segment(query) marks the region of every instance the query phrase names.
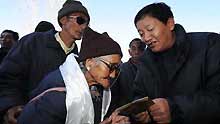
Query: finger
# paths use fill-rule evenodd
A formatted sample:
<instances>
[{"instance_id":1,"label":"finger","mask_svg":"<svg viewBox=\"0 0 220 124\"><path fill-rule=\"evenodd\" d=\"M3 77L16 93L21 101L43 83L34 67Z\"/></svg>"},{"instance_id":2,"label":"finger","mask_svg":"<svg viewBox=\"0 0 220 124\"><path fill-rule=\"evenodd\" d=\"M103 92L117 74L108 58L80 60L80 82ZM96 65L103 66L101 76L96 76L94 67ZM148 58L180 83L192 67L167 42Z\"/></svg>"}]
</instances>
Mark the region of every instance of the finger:
<instances>
[{"instance_id":1,"label":"finger","mask_svg":"<svg viewBox=\"0 0 220 124\"><path fill-rule=\"evenodd\" d=\"M129 118L127 117L117 117L121 119L116 121L117 122L111 123L114 124L130 124Z\"/></svg>"},{"instance_id":2,"label":"finger","mask_svg":"<svg viewBox=\"0 0 220 124\"><path fill-rule=\"evenodd\" d=\"M17 112L21 112L23 109L23 107L19 107L17 110Z\"/></svg>"},{"instance_id":3,"label":"finger","mask_svg":"<svg viewBox=\"0 0 220 124\"><path fill-rule=\"evenodd\" d=\"M130 122L130 118L129 117L125 117L122 119L126 122Z\"/></svg>"},{"instance_id":4,"label":"finger","mask_svg":"<svg viewBox=\"0 0 220 124\"><path fill-rule=\"evenodd\" d=\"M117 116L115 122L128 122L129 120L129 118L125 116Z\"/></svg>"},{"instance_id":5,"label":"finger","mask_svg":"<svg viewBox=\"0 0 220 124\"><path fill-rule=\"evenodd\" d=\"M156 111L160 110L160 106L156 104L155 104L149 107L150 112L151 111Z\"/></svg>"},{"instance_id":6,"label":"finger","mask_svg":"<svg viewBox=\"0 0 220 124\"><path fill-rule=\"evenodd\" d=\"M112 113L110 117L112 120L116 120L115 119L118 115L118 111L117 113L116 111Z\"/></svg>"},{"instance_id":7,"label":"finger","mask_svg":"<svg viewBox=\"0 0 220 124\"><path fill-rule=\"evenodd\" d=\"M115 124L132 124L129 122L122 121L117 123Z\"/></svg>"},{"instance_id":8,"label":"finger","mask_svg":"<svg viewBox=\"0 0 220 124\"><path fill-rule=\"evenodd\" d=\"M8 118L8 122L11 124L17 124L17 118L16 120L15 115L9 115Z\"/></svg>"},{"instance_id":9,"label":"finger","mask_svg":"<svg viewBox=\"0 0 220 124\"><path fill-rule=\"evenodd\" d=\"M12 110L10 110L8 111L6 117L7 115L7 122L11 124L16 124L17 122L16 115L16 111Z\"/></svg>"},{"instance_id":10,"label":"finger","mask_svg":"<svg viewBox=\"0 0 220 124\"><path fill-rule=\"evenodd\" d=\"M23 110L23 108L18 108L16 112L15 113L15 118L17 118Z\"/></svg>"},{"instance_id":11,"label":"finger","mask_svg":"<svg viewBox=\"0 0 220 124\"><path fill-rule=\"evenodd\" d=\"M164 113L160 111L154 111L149 113L153 116L162 116Z\"/></svg>"},{"instance_id":12,"label":"finger","mask_svg":"<svg viewBox=\"0 0 220 124\"><path fill-rule=\"evenodd\" d=\"M112 119L108 118L106 119L99 124L111 124L111 120Z\"/></svg>"},{"instance_id":13,"label":"finger","mask_svg":"<svg viewBox=\"0 0 220 124\"><path fill-rule=\"evenodd\" d=\"M137 117L136 115L136 120L142 122L143 123L147 123L150 119L150 117L147 111L145 112L140 113Z\"/></svg>"},{"instance_id":14,"label":"finger","mask_svg":"<svg viewBox=\"0 0 220 124\"><path fill-rule=\"evenodd\" d=\"M158 123L169 123L170 122L169 118L165 115L161 115L163 116L156 116L152 118Z\"/></svg>"},{"instance_id":15,"label":"finger","mask_svg":"<svg viewBox=\"0 0 220 124\"><path fill-rule=\"evenodd\" d=\"M115 122L119 122L123 120L124 116L118 116L115 118Z\"/></svg>"},{"instance_id":16,"label":"finger","mask_svg":"<svg viewBox=\"0 0 220 124\"><path fill-rule=\"evenodd\" d=\"M142 112L140 113L134 116L137 118L139 118L145 114L145 112Z\"/></svg>"}]
</instances>

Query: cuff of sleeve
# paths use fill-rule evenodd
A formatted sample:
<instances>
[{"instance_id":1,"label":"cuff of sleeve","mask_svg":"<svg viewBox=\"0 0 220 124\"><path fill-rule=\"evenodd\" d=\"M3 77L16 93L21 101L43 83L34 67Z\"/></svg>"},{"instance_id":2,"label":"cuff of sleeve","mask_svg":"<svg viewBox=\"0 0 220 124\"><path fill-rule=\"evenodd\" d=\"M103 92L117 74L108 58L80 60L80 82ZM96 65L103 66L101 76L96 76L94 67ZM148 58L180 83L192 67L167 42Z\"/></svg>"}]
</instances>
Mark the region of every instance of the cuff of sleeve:
<instances>
[{"instance_id":1,"label":"cuff of sleeve","mask_svg":"<svg viewBox=\"0 0 220 124\"><path fill-rule=\"evenodd\" d=\"M177 124L175 123L182 124L183 122L183 114L178 106L174 101L172 98L167 98L168 103L169 105L171 116L171 120L170 124Z\"/></svg>"}]
</instances>

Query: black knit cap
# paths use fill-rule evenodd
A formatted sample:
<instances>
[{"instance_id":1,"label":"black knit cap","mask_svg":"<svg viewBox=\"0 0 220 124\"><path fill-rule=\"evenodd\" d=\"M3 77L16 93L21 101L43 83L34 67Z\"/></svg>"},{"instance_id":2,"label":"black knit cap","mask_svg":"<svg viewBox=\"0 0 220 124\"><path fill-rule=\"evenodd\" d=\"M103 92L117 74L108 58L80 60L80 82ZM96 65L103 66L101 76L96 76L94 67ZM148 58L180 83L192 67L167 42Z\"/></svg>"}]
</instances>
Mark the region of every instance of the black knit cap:
<instances>
[{"instance_id":1,"label":"black knit cap","mask_svg":"<svg viewBox=\"0 0 220 124\"><path fill-rule=\"evenodd\" d=\"M48 31L52 29L55 30L55 28L52 23L51 23L47 21L43 21L39 22L35 29L35 32L43 32Z\"/></svg>"},{"instance_id":2,"label":"black knit cap","mask_svg":"<svg viewBox=\"0 0 220 124\"><path fill-rule=\"evenodd\" d=\"M95 31L88 27L85 31L84 34L82 41L81 47L79 55L79 62L84 61L89 58L91 58L108 55L115 54L120 54L122 58L122 52L120 47L118 43L116 42L111 38L110 38L106 32L102 34L99 33Z\"/></svg>"},{"instance_id":3,"label":"black knit cap","mask_svg":"<svg viewBox=\"0 0 220 124\"><path fill-rule=\"evenodd\" d=\"M59 10L58 15L58 22L61 27L61 24L59 20L63 17L68 15L69 14L73 13L74 12L81 12L87 16L88 18L88 22L90 21L90 17L87 10L82 4L80 1L72 0L66 0L66 1L63 5L63 7Z\"/></svg>"}]
</instances>

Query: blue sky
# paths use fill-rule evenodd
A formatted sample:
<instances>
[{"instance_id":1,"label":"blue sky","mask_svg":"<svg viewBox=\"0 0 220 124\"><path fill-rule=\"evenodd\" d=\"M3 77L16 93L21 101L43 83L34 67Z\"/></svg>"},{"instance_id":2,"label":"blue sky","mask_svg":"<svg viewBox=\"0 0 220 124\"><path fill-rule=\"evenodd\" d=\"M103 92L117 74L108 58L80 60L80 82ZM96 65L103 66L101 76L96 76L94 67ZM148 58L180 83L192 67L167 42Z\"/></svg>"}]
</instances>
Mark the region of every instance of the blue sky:
<instances>
[{"instance_id":1,"label":"blue sky","mask_svg":"<svg viewBox=\"0 0 220 124\"><path fill-rule=\"evenodd\" d=\"M146 5L155 2L161 2L158 0L79 0L87 7L90 14L91 18L90 26L94 29L99 32L106 32L116 41L120 44L124 54L123 61L128 60L129 56L127 51L129 42L134 38L139 36L135 28L133 21L135 16L138 11ZM44 20L52 22L55 26L57 30L61 30L57 23L57 12L61 7L65 0L5 0L1 0L0 9L0 33L5 29L10 29L18 32L21 37L28 33L33 32L35 27L40 21ZM219 11L220 0L178 0L164 0L164 2L170 6L174 14L176 22L182 24L185 28L187 32L206 32L210 31L220 33L220 16ZM77 40L78 45L81 43Z\"/></svg>"}]
</instances>

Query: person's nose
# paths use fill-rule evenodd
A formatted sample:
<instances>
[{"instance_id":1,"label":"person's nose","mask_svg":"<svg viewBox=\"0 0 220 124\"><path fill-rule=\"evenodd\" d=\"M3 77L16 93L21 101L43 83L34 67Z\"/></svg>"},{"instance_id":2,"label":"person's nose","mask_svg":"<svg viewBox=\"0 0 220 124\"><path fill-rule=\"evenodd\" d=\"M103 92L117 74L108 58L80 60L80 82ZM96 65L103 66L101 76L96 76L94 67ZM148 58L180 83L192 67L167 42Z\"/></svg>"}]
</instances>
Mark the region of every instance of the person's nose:
<instances>
[{"instance_id":1,"label":"person's nose","mask_svg":"<svg viewBox=\"0 0 220 124\"><path fill-rule=\"evenodd\" d=\"M138 48L134 50L135 55L139 55L140 51Z\"/></svg>"},{"instance_id":2,"label":"person's nose","mask_svg":"<svg viewBox=\"0 0 220 124\"><path fill-rule=\"evenodd\" d=\"M115 70L111 72L109 76L109 77L114 78L116 77L116 70Z\"/></svg>"},{"instance_id":3,"label":"person's nose","mask_svg":"<svg viewBox=\"0 0 220 124\"><path fill-rule=\"evenodd\" d=\"M146 43L149 44L151 42L152 38L150 33L147 32L143 34L145 35L142 36L142 40Z\"/></svg>"}]
</instances>

